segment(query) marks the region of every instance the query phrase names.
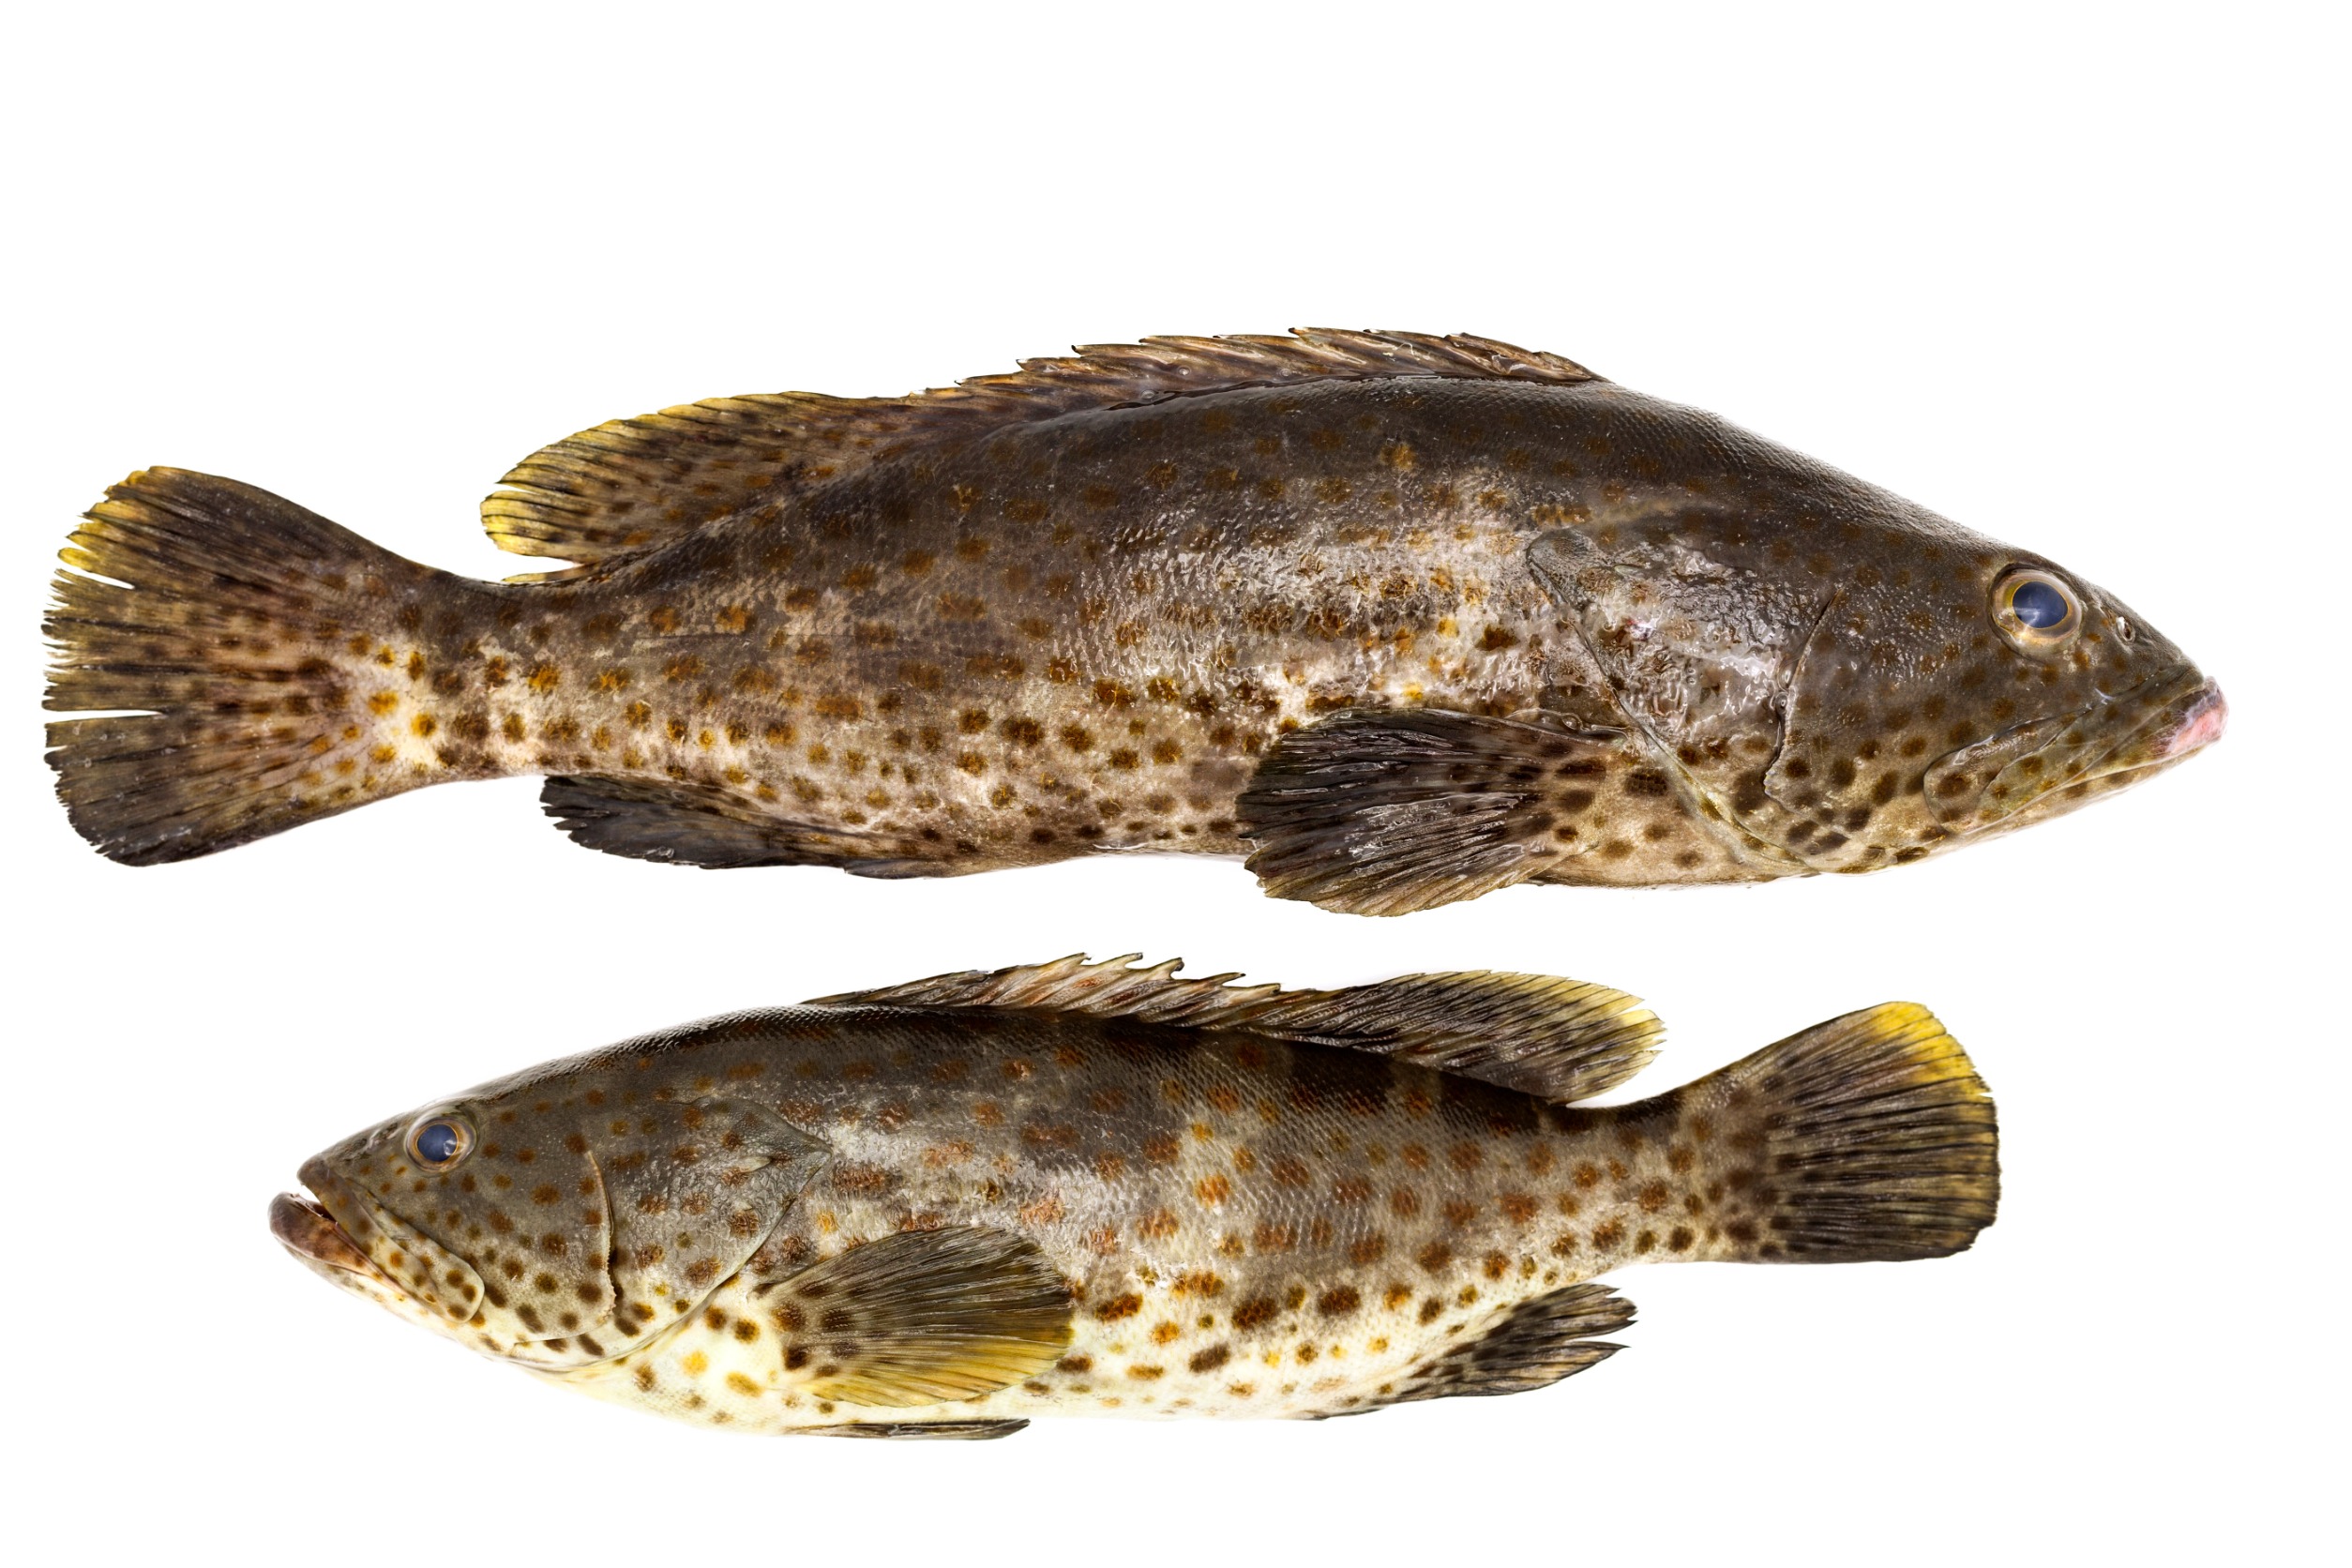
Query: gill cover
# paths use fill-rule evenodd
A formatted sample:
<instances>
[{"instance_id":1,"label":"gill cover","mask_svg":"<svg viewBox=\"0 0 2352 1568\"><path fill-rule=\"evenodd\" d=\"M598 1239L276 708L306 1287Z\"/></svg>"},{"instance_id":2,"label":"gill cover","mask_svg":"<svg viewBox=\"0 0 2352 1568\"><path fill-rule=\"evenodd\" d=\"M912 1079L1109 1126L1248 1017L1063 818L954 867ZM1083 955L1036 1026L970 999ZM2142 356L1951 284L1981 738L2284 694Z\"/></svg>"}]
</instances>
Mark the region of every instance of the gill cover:
<instances>
[{"instance_id":1,"label":"gill cover","mask_svg":"<svg viewBox=\"0 0 2352 1568\"><path fill-rule=\"evenodd\" d=\"M610 1288L617 1293L618 1328L625 1343L635 1343L703 1297L715 1284L733 1274L761 1244L781 1214L821 1169L830 1150L765 1108L747 1101L713 1097L688 1103L658 1102L614 1114L588 1135L599 1159L611 1218Z\"/></svg>"},{"instance_id":2,"label":"gill cover","mask_svg":"<svg viewBox=\"0 0 2352 1568\"><path fill-rule=\"evenodd\" d=\"M1827 594L1822 585L1793 585L1767 550L1763 531L1742 531L1702 510L1547 531L1529 547L1529 565L1569 618L1624 713L1719 812L1746 829L1744 849L1760 859L1787 861L1772 830L1781 815L1764 790L1765 775L1781 749L1791 679Z\"/></svg>"}]
</instances>

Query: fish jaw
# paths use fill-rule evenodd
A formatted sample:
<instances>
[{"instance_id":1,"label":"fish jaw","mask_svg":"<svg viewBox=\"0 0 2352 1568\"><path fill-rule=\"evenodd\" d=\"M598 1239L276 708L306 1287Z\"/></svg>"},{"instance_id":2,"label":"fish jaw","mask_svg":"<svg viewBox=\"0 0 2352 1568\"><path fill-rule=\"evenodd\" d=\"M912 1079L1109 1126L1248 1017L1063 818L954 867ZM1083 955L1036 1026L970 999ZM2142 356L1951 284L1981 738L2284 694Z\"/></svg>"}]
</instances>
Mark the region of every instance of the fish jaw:
<instances>
[{"instance_id":1,"label":"fish jaw","mask_svg":"<svg viewBox=\"0 0 2352 1568\"><path fill-rule=\"evenodd\" d=\"M272 1233L290 1254L328 1282L385 1308L396 1316L494 1359L509 1359L515 1350L489 1335L478 1307L479 1276L472 1276L473 1292L453 1291L445 1277L429 1279L430 1290L419 1288L419 1266L430 1259L437 1271L455 1261L470 1276L471 1269L391 1215L342 1176L330 1151L307 1160L297 1173L306 1194L280 1193L270 1203L269 1221Z\"/></svg>"},{"instance_id":2,"label":"fish jaw","mask_svg":"<svg viewBox=\"0 0 2352 1568\"><path fill-rule=\"evenodd\" d=\"M269 1218L272 1233L292 1254L322 1270L369 1275L376 1272L364 1252L357 1247L325 1210L313 1199L282 1192L272 1200Z\"/></svg>"},{"instance_id":3,"label":"fish jaw","mask_svg":"<svg viewBox=\"0 0 2352 1568\"><path fill-rule=\"evenodd\" d=\"M2137 784L2203 750L2220 738L2226 727L2227 704L2217 683L2194 669L2148 683L2065 719L2036 721L2009 732L2022 743L2004 746L2002 735L1953 751L1928 769L1925 787L1933 807L1948 831L1966 837L2005 832L2059 815L2098 795Z\"/></svg>"},{"instance_id":4,"label":"fish jaw","mask_svg":"<svg viewBox=\"0 0 2352 1568\"><path fill-rule=\"evenodd\" d=\"M272 1199L268 1219L273 1235L291 1255L325 1281L414 1323L445 1335L450 1333L447 1322L428 1309L374 1263L323 1203L309 1197L282 1192Z\"/></svg>"}]
</instances>

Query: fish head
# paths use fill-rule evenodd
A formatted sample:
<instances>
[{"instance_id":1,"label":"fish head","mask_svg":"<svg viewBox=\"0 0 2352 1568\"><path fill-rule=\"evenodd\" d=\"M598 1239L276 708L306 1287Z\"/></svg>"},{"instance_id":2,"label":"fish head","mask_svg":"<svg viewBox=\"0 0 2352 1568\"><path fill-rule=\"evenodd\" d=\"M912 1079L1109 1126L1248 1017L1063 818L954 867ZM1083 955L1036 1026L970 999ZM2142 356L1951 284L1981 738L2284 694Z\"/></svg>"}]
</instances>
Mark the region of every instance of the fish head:
<instances>
[{"instance_id":1,"label":"fish head","mask_svg":"<svg viewBox=\"0 0 2352 1568\"><path fill-rule=\"evenodd\" d=\"M2043 557L2002 546L1860 483L1821 493L1797 518L1699 504L1544 533L1530 545L1530 565L1574 621L1620 708L1681 778L1697 808L1756 858L1791 871L1867 871L2058 815L2178 763L2220 737L2227 712L2219 689L2179 648L2107 591Z\"/></svg>"},{"instance_id":2,"label":"fish head","mask_svg":"<svg viewBox=\"0 0 2352 1568\"><path fill-rule=\"evenodd\" d=\"M822 1164L827 1149L756 1102L696 1093L696 1078L670 1085L592 1058L490 1085L376 1123L309 1158L298 1172L309 1195L281 1194L271 1205L271 1229L284 1246L323 1277L483 1354L552 1372L605 1362L643 1344L692 1312L752 1255Z\"/></svg>"}]
</instances>

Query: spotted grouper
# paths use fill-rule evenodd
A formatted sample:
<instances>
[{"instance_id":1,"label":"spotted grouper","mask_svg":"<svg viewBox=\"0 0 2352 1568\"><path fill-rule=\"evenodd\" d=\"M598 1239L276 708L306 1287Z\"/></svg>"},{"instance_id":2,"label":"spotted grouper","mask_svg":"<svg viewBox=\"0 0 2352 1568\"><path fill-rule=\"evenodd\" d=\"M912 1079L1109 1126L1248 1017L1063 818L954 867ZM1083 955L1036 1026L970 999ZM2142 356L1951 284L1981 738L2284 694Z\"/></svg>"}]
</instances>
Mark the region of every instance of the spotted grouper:
<instances>
[{"instance_id":1,"label":"spotted grouper","mask_svg":"<svg viewBox=\"0 0 2352 1568\"><path fill-rule=\"evenodd\" d=\"M1648 1062L1660 1026L1631 996L1558 978L1484 972L1415 975L1349 989L1302 992L1072 957L721 1018L530 1070L371 1125L302 1166L310 1197L279 1196L273 1231L320 1274L470 1348L592 1395L733 1430L893 1437L997 1438L1041 1415L1326 1417L1429 1398L1531 1391L1606 1359L1633 1309L1594 1276L1640 1260L1825 1261L1936 1258L1968 1247L1998 1204L1994 1108L1962 1050L1923 1007L1891 1003L1824 1023L1677 1091L1618 1108L1580 1108Z\"/></svg>"},{"instance_id":2,"label":"spotted grouper","mask_svg":"<svg viewBox=\"0 0 2352 1568\"><path fill-rule=\"evenodd\" d=\"M1701 413L1627 391L1564 359L1475 338L1306 330L1289 338L1151 339L896 400L784 395L717 400L588 430L526 459L482 508L499 544L580 565L493 584L414 565L262 490L186 471L147 469L113 488L75 535L46 628L59 645L49 699L53 761L74 825L110 857L139 864L197 856L417 786L516 774L547 774L544 806L579 842L617 854L709 867L821 863L876 877L951 874L1125 849L1245 855L1270 892L1351 912L1402 913L1526 880L1593 884L1703 883L1877 869L2052 817L2182 760L2222 731L2220 691L2137 613L2076 575Z\"/></svg>"}]
</instances>

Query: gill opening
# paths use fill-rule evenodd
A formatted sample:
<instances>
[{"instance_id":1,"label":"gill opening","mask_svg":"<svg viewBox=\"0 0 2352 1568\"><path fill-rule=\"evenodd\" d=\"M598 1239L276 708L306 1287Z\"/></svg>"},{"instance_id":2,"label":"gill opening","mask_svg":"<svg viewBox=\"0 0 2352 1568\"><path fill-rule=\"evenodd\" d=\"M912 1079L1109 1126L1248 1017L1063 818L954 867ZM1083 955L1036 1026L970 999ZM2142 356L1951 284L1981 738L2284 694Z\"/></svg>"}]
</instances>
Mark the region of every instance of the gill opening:
<instances>
[{"instance_id":1,"label":"gill opening","mask_svg":"<svg viewBox=\"0 0 2352 1568\"><path fill-rule=\"evenodd\" d=\"M1831 613L1844 595L1842 587L1832 589L1811 622L1804 639L1798 644L1795 657L1789 661L1772 701L1777 731L1772 754L1763 764L1762 778L1769 781L1776 772L1788 747L1792 728L1792 708L1795 684ZM1789 804L1772 795L1767 783L1763 792L1786 807Z\"/></svg>"},{"instance_id":2,"label":"gill opening","mask_svg":"<svg viewBox=\"0 0 2352 1568\"><path fill-rule=\"evenodd\" d=\"M582 1151L582 1157L596 1184L597 1200L604 1217L606 1250L602 1264L606 1277L607 1294L611 1304L609 1322L615 1337L626 1341L633 1337L617 1266L620 1229L611 1194L592 1147ZM628 1352L631 1347L625 1345L619 1350L579 1364L596 1365Z\"/></svg>"}]
</instances>

